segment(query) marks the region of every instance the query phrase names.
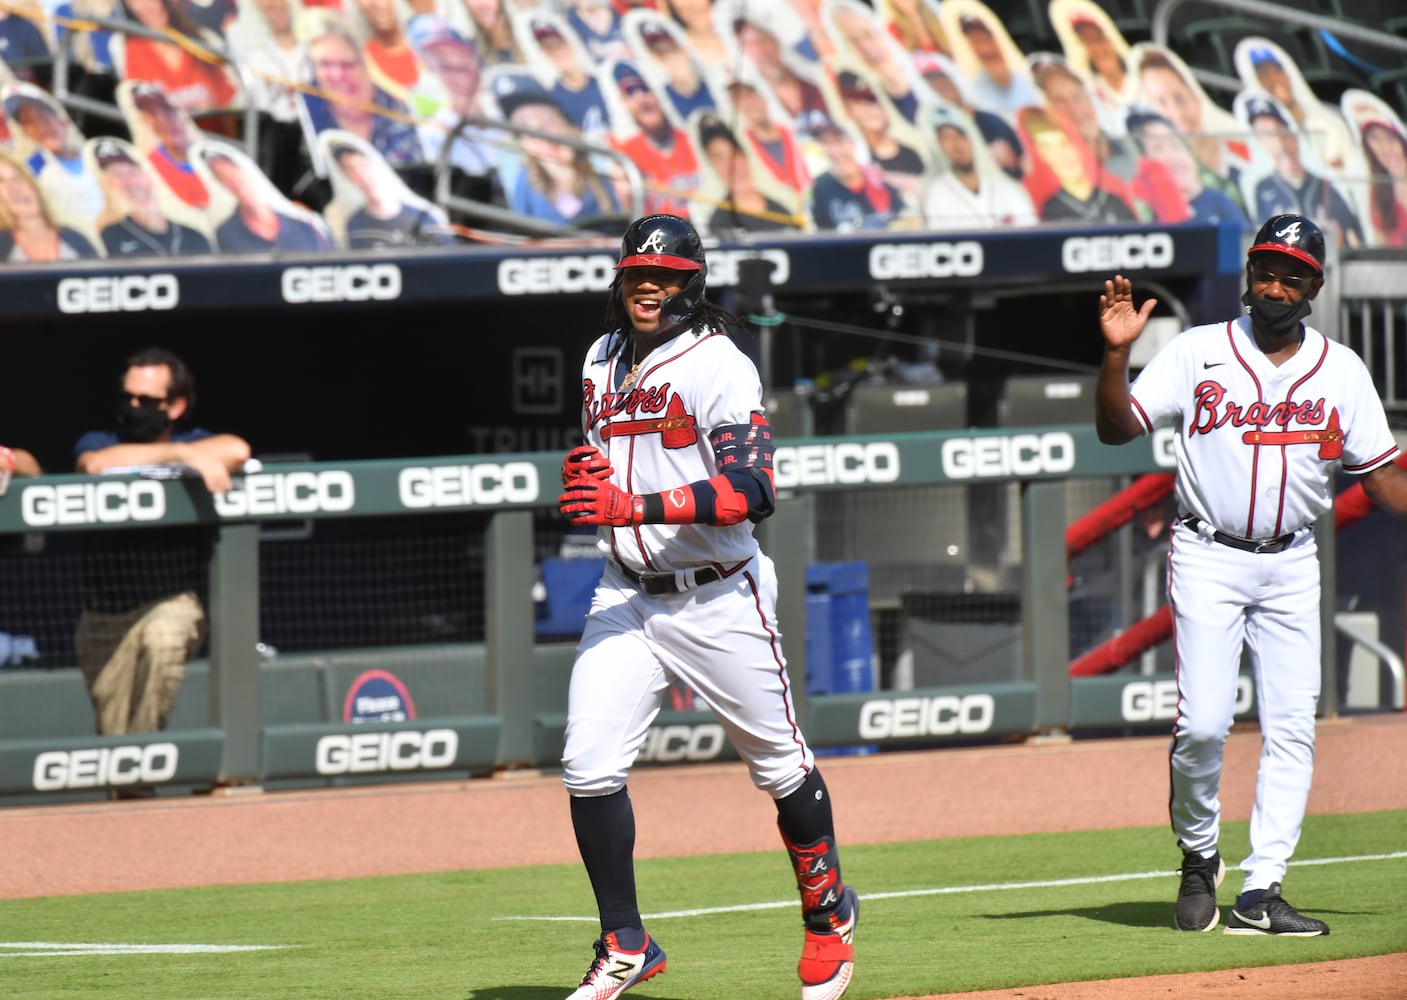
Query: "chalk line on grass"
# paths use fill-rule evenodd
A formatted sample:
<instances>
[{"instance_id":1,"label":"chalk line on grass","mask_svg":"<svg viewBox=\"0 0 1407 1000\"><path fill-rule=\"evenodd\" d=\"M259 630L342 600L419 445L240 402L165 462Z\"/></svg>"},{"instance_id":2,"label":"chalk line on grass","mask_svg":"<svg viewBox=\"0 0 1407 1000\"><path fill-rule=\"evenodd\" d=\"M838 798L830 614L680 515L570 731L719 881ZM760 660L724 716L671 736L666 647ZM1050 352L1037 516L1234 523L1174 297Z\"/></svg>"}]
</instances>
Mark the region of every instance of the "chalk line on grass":
<instances>
[{"instance_id":1,"label":"chalk line on grass","mask_svg":"<svg viewBox=\"0 0 1407 1000\"><path fill-rule=\"evenodd\" d=\"M1156 871L1048 880L982 884L885 892L859 893L861 900L893 899L941 895L1020 890L1087 885L1164 878L1175 875L1175 870ZM797 906L795 898L784 901L766 902L643 914L642 918L651 920L744 912L793 907ZM1309 859L1290 862L1291 867L1340 864L1403 859L1407 857L1407 850L1382 854ZM500 921L562 922L597 922L597 916L547 916L509 915L490 918Z\"/></svg>"},{"instance_id":2,"label":"chalk line on grass","mask_svg":"<svg viewBox=\"0 0 1407 1000\"><path fill-rule=\"evenodd\" d=\"M153 944L93 942L87 943L0 941L0 958L15 957L61 957L154 954L219 954L283 949L292 946L282 945Z\"/></svg>"}]
</instances>

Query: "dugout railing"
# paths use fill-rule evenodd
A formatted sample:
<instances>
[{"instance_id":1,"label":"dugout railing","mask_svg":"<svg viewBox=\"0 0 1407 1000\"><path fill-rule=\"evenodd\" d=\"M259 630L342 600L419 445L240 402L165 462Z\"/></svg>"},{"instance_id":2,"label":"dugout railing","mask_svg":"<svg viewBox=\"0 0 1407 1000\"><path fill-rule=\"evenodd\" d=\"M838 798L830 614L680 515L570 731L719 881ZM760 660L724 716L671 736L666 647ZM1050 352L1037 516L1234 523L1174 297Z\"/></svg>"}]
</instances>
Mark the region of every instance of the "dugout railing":
<instances>
[{"instance_id":1,"label":"dugout railing","mask_svg":"<svg viewBox=\"0 0 1407 1000\"><path fill-rule=\"evenodd\" d=\"M117 476L16 479L0 502L0 536L10 591L0 584L0 626L15 649L24 566L51 558L44 545L85 532L205 524L214 534L208 586L209 656L191 664L169 727L160 733L97 737L79 670L63 663L0 669L0 803L94 798L124 784L168 785L175 789L271 788L478 775L559 764L573 642L538 642L533 591L542 554L534 525L554 522L560 455L536 453L337 463L273 464L239 478L231 493L212 499L196 481ZM820 748L908 748L1041 736L1166 728L1175 704L1172 675L1139 671L1099 677L1071 677L1072 563L1067 557L1067 494L1081 478L1117 483L1172 467L1171 435L1161 433L1120 448L1103 446L1086 425L781 440L777 452L778 513L760 527L764 547L779 567L779 607L793 691L811 742ZM997 486L1012 502L1001 518L1018 534L1006 547L1017 556L1007 567L1019 598L1019 666L1010 677L808 696L807 570L828 542L819 532L845 529L855 496ZM266 649L261 630L261 563L284 536L340 522L395 521L413 536L430 532L435 517L469 514L481 519L478 534L452 543L481 555L464 573L481 576L482 634L468 642L414 636L405 644L283 653ZM661 713L644 757L654 763L727 758L732 754L711 716L685 703ZM1244 684L1237 717L1254 715L1253 685ZM1333 534L1320 531L1321 556L1333 567ZM1332 570L1325 577L1326 620L1332 621ZM1333 644L1326 644L1325 677L1333 679ZM1333 713L1335 684L1329 682L1322 708ZM843 517L828 521L826 510L840 500ZM363 694L372 714L358 712Z\"/></svg>"}]
</instances>

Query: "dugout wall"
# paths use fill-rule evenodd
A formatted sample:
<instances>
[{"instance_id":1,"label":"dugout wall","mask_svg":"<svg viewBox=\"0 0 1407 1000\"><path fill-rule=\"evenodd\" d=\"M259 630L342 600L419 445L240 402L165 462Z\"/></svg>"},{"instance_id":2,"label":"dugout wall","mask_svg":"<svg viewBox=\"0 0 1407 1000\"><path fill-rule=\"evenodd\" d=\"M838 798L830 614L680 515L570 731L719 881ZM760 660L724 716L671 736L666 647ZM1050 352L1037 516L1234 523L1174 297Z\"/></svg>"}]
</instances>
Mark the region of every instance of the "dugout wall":
<instances>
[{"instance_id":1,"label":"dugout wall","mask_svg":"<svg viewBox=\"0 0 1407 1000\"><path fill-rule=\"evenodd\" d=\"M19 482L0 508L0 536L55 535L205 523L217 533L209 593L211 629L208 664L194 664L172 725L165 733L95 738L80 679L72 668L0 671L0 802L93 797L123 783L153 783L177 790L464 776L523 766L555 768L560 752L571 645L533 642L533 511L552 505L559 458L554 452L512 456L454 456L429 460L269 466L216 502L180 481L60 476ZM1165 727L1169 677L1138 675L1070 679L1064 481L1072 476L1127 476L1164 468L1171 462L1166 434L1117 450L1099 444L1087 425L1074 427L783 440L778 451L778 482L784 501L764 532L764 545L778 564L792 686L811 741L818 746L934 746L1045 732ZM805 569L814 548L813 500L829 492L971 485L976 480L1019 482L1022 535L1022 674L1018 681L807 697ZM279 541L260 541L260 527L391 518L433 533L435 520L468 506L484 518L484 640L295 653L261 650L261 554ZM658 720L645 751L646 763L721 759L732 753L706 713L667 710ZM12 622L26 607L12 591L2 599ZM44 560L43 551L8 556L12 560ZM1248 688L1241 715L1254 713Z\"/></svg>"}]
</instances>

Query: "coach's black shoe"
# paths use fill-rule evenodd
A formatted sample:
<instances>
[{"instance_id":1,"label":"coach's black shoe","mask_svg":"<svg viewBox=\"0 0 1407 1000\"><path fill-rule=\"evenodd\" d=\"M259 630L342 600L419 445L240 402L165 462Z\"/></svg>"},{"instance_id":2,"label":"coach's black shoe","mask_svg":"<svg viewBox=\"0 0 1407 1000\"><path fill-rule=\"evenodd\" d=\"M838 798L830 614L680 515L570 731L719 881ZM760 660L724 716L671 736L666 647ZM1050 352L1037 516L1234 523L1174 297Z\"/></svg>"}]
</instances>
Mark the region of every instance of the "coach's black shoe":
<instances>
[{"instance_id":1,"label":"coach's black shoe","mask_svg":"<svg viewBox=\"0 0 1407 1000\"><path fill-rule=\"evenodd\" d=\"M1208 859L1195 852L1185 850L1181 870L1181 883L1176 906L1175 926L1182 931L1209 931L1218 924L1219 912L1216 902L1216 890L1223 880L1226 868L1218 851Z\"/></svg>"},{"instance_id":2,"label":"coach's black shoe","mask_svg":"<svg viewBox=\"0 0 1407 1000\"><path fill-rule=\"evenodd\" d=\"M1243 905L1239 899L1229 912L1225 930L1226 934L1292 936L1304 937L1329 935L1331 929L1325 922L1299 914L1281 895L1281 883L1272 883L1260 901L1253 904Z\"/></svg>"}]
</instances>

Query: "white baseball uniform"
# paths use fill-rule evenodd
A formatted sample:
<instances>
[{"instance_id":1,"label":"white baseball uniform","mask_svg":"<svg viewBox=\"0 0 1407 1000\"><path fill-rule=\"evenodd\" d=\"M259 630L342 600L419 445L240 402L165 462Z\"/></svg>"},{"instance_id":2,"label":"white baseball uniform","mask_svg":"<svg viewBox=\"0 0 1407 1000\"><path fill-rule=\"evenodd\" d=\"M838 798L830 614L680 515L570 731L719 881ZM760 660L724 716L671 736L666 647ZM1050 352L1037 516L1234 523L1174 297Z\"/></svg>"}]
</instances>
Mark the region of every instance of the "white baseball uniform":
<instances>
[{"instance_id":1,"label":"white baseball uniform","mask_svg":"<svg viewBox=\"0 0 1407 1000\"><path fill-rule=\"evenodd\" d=\"M1335 466L1360 475L1393 461L1399 452L1370 376L1357 354L1306 326L1300 350L1277 368L1256 345L1246 316L1183 332L1155 356L1131 386L1134 410L1146 431L1175 420L1178 520L1174 523L1169 558L1168 593L1174 616L1179 701L1171 751L1173 827L1184 849L1207 855L1218 845L1220 813L1219 788L1224 744L1233 721L1235 682L1245 648L1255 673L1263 745L1250 831L1252 852L1242 863L1246 891L1281 882L1300 833L1312 776L1316 709L1320 686L1320 572L1312 524L1333 507ZM1237 539L1266 543L1269 552L1234 548Z\"/></svg>"},{"instance_id":2,"label":"white baseball uniform","mask_svg":"<svg viewBox=\"0 0 1407 1000\"><path fill-rule=\"evenodd\" d=\"M569 716L563 760L565 784L573 795L608 795L622 788L672 678L686 682L714 711L759 788L780 799L802 785L815 761L797 725L775 612L777 585L772 562L759 550L750 520L731 525L645 523L634 527L601 527L598 543L609 559L589 612L569 687ZM677 502L675 488L715 477L720 473L711 436L750 425L763 408L757 369L726 335L684 331L641 358L636 384L619 390L630 364L630 346L612 353L618 334L603 335L588 351L583 368L583 438L610 459L613 483L629 494L665 493L665 503ZM680 592L648 594L622 567L637 575L671 574ZM699 570L705 570L711 581L696 585Z\"/></svg>"}]
</instances>

